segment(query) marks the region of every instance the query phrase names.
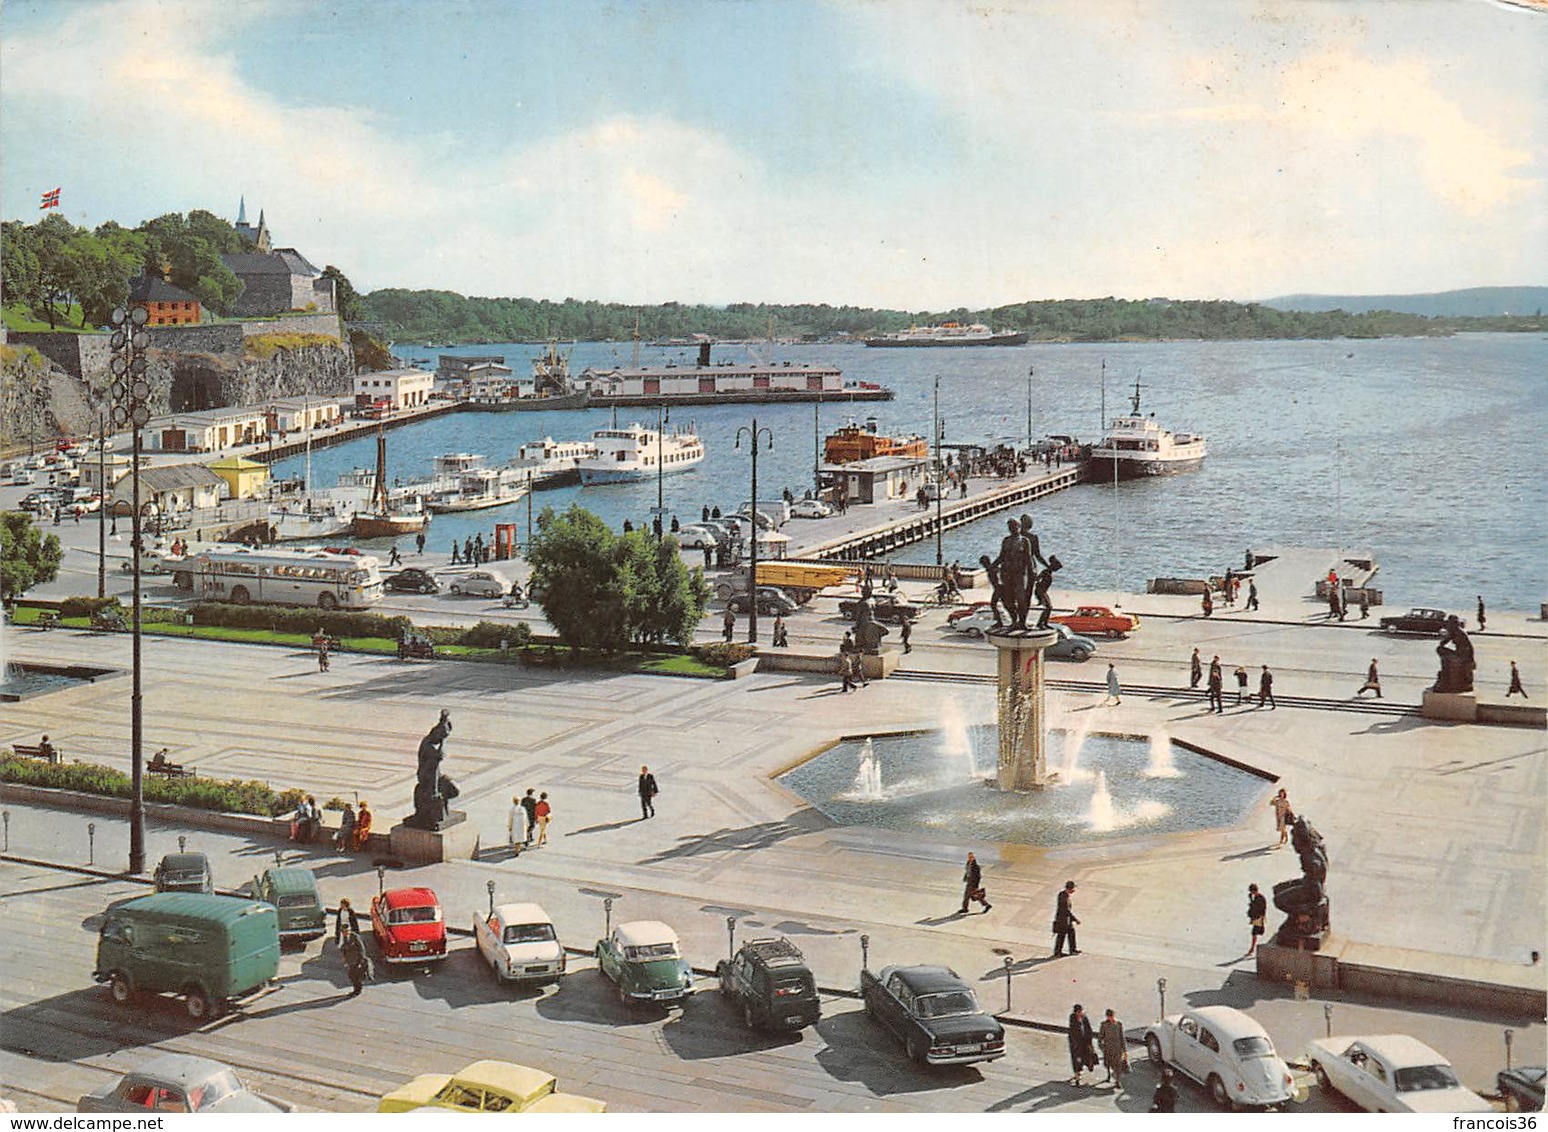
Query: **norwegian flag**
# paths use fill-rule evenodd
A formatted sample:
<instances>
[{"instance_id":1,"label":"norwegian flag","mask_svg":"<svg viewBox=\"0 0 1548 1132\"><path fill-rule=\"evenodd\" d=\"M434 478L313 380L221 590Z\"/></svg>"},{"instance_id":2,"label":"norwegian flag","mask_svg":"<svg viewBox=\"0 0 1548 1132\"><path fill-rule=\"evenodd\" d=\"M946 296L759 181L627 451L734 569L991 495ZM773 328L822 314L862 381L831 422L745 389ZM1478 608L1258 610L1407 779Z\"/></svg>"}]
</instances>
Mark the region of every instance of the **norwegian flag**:
<instances>
[{"instance_id":1,"label":"norwegian flag","mask_svg":"<svg viewBox=\"0 0 1548 1132\"><path fill-rule=\"evenodd\" d=\"M43 193L41 199L40 210L44 210L60 207L61 187L57 187L54 189Z\"/></svg>"}]
</instances>

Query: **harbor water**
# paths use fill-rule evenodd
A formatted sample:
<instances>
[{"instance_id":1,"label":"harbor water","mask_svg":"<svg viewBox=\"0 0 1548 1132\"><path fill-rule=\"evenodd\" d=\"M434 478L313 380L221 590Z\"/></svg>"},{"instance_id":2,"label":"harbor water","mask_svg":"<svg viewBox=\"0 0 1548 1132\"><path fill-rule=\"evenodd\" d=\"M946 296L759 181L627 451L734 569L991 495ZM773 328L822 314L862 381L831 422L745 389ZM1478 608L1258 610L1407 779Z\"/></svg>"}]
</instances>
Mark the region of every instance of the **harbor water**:
<instances>
[{"instance_id":1,"label":"harbor water","mask_svg":"<svg viewBox=\"0 0 1548 1132\"><path fill-rule=\"evenodd\" d=\"M685 524L710 505L732 512L749 498L749 440L735 448L736 433L755 418L774 438L759 454L759 498L810 489L820 437L850 420L875 416L882 432L931 434L937 378L943 436L947 444L1027 443L1029 398L1033 437L1067 433L1089 442L1101 436L1105 417L1126 411L1136 377L1142 385L1142 410L1170 429L1206 433L1210 452L1201 470L1173 477L1078 487L1041 501L1031 510L1043 544L1066 563L1058 582L1067 589L1140 591L1151 576L1203 576L1240 563L1246 546L1315 545L1370 550L1382 566L1375 582L1391 604L1467 609L1480 593L1492 608L1536 611L1548 587L1548 338L1522 334L1419 339L1068 344L976 349L876 350L857 345L717 346L716 360L773 359L838 365L848 382L875 381L896 390L891 402L677 407L667 428L694 426L706 444L703 463L664 480L665 505ZM405 481L428 476L432 457L451 450L484 453L494 464L512 459L521 443L543 437L583 439L613 419L608 409L563 412L451 414L389 432L389 475ZM648 482L537 492L532 509L580 502L613 526L649 524L658 485ZM452 543L500 522L517 522L524 542L527 504L435 518L426 549L445 557ZM374 465L374 441L368 438L313 453L313 484L331 486L341 471ZM945 533L944 557L969 562L998 545L1004 515ZM495 343L438 350L400 346L400 357L501 353L521 373L541 346ZM630 362L630 344L582 343L574 347L571 371ZM641 363L693 365L693 349L641 349ZM654 408L617 409L618 423L657 424ZM934 561L933 541L897 552L899 561ZM276 464L277 475L300 476L305 460L298 456Z\"/></svg>"}]
</instances>

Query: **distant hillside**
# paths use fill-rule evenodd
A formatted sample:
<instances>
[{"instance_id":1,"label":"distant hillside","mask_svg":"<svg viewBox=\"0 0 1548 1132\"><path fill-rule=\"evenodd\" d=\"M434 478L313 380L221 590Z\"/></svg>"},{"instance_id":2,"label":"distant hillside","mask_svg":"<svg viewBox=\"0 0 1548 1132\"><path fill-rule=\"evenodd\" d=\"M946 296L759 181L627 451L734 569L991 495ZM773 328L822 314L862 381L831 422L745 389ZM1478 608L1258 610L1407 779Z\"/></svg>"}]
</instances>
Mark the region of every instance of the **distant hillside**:
<instances>
[{"instance_id":1,"label":"distant hillside","mask_svg":"<svg viewBox=\"0 0 1548 1132\"><path fill-rule=\"evenodd\" d=\"M1548 287L1483 287L1427 294L1350 296L1306 294L1284 296L1263 300L1262 305L1281 310L1315 312L1339 310L1355 313L1382 310L1432 317L1493 317L1505 315L1534 315L1548 308Z\"/></svg>"}]
</instances>

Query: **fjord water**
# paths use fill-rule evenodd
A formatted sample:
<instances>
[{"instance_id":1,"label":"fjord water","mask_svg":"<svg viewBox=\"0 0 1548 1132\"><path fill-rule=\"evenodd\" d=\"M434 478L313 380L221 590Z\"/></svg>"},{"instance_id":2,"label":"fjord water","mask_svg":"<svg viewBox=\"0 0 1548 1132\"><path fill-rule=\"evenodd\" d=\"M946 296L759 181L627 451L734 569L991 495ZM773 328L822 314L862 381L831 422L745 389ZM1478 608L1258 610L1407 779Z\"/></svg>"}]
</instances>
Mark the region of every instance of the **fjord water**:
<instances>
[{"instance_id":1,"label":"fjord water","mask_svg":"<svg viewBox=\"0 0 1548 1132\"><path fill-rule=\"evenodd\" d=\"M1033 435L1071 434L1090 442L1103 432L1101 373L1106 362L1106 416L1125 411L1137 376L1142 385L1142 407L1168 429L1206 433L1210 455L1196 473L1120 484L1082 486L1037 503L1031 510L1043 543L1066 563L1058 584L1071 589L1140 591L1151 576L1196 576L1241 563L1243 548L1273 545L1340 546L1374 552L1388 603L1468 610L1478 593L1494 608L1537 612L1548 584L1548 337L1521 334L1409 339L1038 345L1009 348L878 350L855 345L716 347L716 360L759 358L840 366L847 381L879 382L896 390L894 401L846 404L677 407L670 425L695 424L708 454L696 468L664 480L666 506L686 523L708 505L731 511L749 498L748 440L734 448L736 431L754 418L773 433L773 447L759 450L759 497L770 498L787 486L799 495L813 483L814 440L849 420L875 416L882 432L930 434L935 380L940 379L940 413L946 443L1026 443L1029 369ZM389 432L390 475L404 480L425 476L438 453L471 450L503 463L528 439L584 439L611 420L605 409L570 412L455 414ZM534 508L579 501L614 526L648 523L657 485L648 483L538 492ZM526 503L490 511L435 518L428 549L444 557L452 541L507 520L525 524ZM946 534L944 557L968 562L998 546L1004 514ZM340 471L374 462L374 442L366 439L313 453L314 484L331 486ZM502 353L515 371L526 372L537 345L495 344L432 351L405 345L400 357ZM629 344L583 343L574 347L571 370L629 362ZM689 349L641 349L641 363L693 365ZM655 409L618 409L618 421L655 427ZM934 561L933 541L898 552L898 560ZM301 475L299 456L276 465L280 475Z\"/></svg>"}]
</instances>

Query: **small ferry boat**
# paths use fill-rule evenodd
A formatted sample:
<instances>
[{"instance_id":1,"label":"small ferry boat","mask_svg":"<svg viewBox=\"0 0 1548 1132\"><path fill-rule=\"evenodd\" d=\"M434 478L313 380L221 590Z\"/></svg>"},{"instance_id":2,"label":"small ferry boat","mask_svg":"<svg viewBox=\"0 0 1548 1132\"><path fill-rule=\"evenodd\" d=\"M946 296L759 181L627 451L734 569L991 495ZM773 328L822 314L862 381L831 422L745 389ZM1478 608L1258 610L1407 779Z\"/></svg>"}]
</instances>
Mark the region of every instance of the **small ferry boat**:
<instances>
[{"instance_id":1,"label":"small ferry boat","mask_svg":"<svg viewBox=\"0 0 1548 1132\"><path fill-rule=\"evenodd\" d=\"M580 482L579 464L581 460L596 456L597 446L593 441L556 441L546 436L539 440L521 445L512 466L523 470L530 475L532 487L536 489L565 486Z\"/></svg>"},{"instance_id":2,"label":"small ferry boat","mask_svg":"<svg viewBox=\"0 0 1548 1132\"><path fill-rule=\"evenodd\" d=\"M984 324L963 325L956 322L947 322L938 326L924 327L911 327L907 330L864 339L864 344L869 347L939 347L962 346L1010 346L1026 344L1028 337L1027 333L1007 330L994 331Z\"/></svg>"},{"instance_id":3,"label":"small ferry boat","mask_svg":"<svg viewBox=\"0 0 1548 1132\"><path fill-rule=\"evenodd\" d=\"M420 507L412 508L390 502L386 476L386 448L385 433L379 428L377 439L377 466L373 486L373 495L369 505L354 513L351 524L353 535L362 539L395 537L419 532L427 526L431 515Z\"/></svg>"},{"instance_id":4,"label":"small ferry boat","mask_svg":"<svg viewBox=\"0 0 1548 1132\"><path fill-rule=\"evenodd\" d=\"M593 433L596 453L577 462L582 485L634 482L663 475L685 472L704 459L704 448L698 436L691 431L665 434L633 424L626 428L606 428Z\"/></svg>"},{"instance_id":5,"label":"small ferry boat","mask_svg":"<svg viewBox=\"0 0 1548 1132\"><path fill-rule=\"evenodd\" d=\"M475 411L528 411L581 409L587 407L588 399L587 389L573 385L569 372L569 355L560 352L556 342L551 342L532 360L533 380L531 392L524 392L515 382L492 387L486 384L466 402L466 407Z\"/></svg>"},{"instance_id":6,"label":"small ferry boat","mask_svg":"<svg viewBox=\"0 0 1548 1132\"><path fill-rule=\"evenodd\" d=\"M841 464L883 456L899 456L908 458L927 459L929 455L927 440L917 435L896 437L879 434L875 418L869 418L864 426L852 421L826 437L824 444L824 463Z\"/></svg>"},{"instance_id":7,"label":"small ferry boat","mask_svg":"<svg viewBox=\"0 0 1548 1132\"><path fill-rule=\"evenodd\" d=\"M426 509L433 513L463 512L493 508L518 501L529 491L529 472L515 467L493 468L487 466L484 455L453 453L434 457L432 477L422 492Z\"/></svg>"},{"instance_id":8,"label":"small ferry boat","mask_svg":"<svg viewBox=\"0 0 1548 1132\"><path fill-rule=\"evenodd\" d=\"M1154 416L1142 416L1140 412L1141 385L1136 381L1131 401L1132 414L1113 418L1108 435L1090 449L1094 476L1097 480L1128 479L1169 474L1193 470L1201 464L1207 452L1206 438L1202 435L1165 430L1155 421Z\"/></svg>"}]
</instances>

